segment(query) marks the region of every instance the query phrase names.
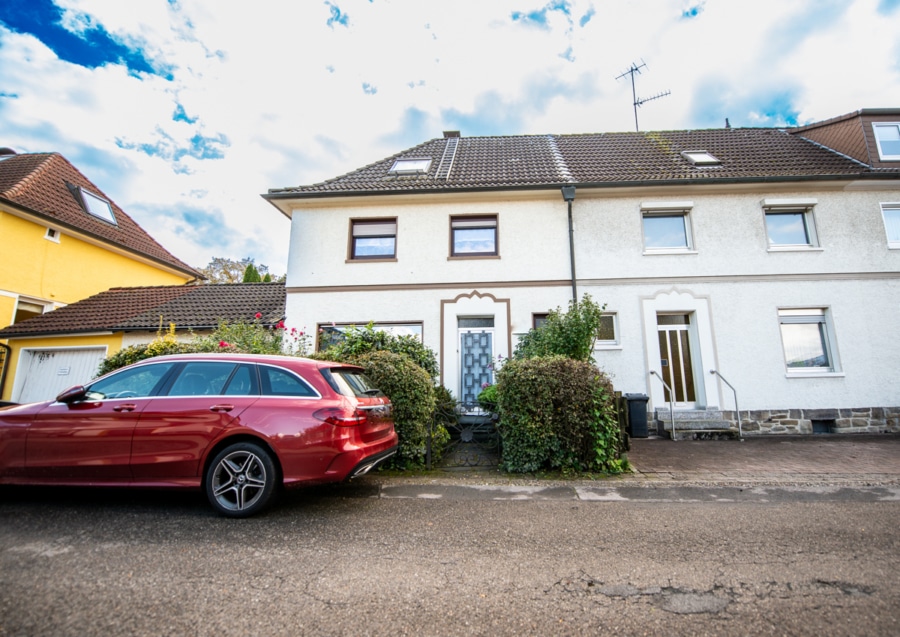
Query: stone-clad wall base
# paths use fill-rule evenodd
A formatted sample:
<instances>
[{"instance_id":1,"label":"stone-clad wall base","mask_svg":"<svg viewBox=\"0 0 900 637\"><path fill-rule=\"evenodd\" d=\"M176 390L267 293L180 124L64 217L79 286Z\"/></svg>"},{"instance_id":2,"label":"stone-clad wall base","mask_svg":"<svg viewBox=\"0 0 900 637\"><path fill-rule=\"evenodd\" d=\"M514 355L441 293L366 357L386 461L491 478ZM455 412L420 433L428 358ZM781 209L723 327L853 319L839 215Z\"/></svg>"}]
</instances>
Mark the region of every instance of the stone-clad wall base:
<instances>
[{"instance_id":1,"label":"stone-clad wall base","mask_svg":"<svg viewBox=\"0 0 900 637\"><path fill-rule=\"evenodd\" d=\"M813 434L815 421L822 427L827 427L828 433L900 433L900 407L875 407L871 408L833 409L749 410L741 410L742 430L745 435L770 434ZM734 411L723 411L723 418L737 426L737 421Z\"/></svg>"}]
</instances>

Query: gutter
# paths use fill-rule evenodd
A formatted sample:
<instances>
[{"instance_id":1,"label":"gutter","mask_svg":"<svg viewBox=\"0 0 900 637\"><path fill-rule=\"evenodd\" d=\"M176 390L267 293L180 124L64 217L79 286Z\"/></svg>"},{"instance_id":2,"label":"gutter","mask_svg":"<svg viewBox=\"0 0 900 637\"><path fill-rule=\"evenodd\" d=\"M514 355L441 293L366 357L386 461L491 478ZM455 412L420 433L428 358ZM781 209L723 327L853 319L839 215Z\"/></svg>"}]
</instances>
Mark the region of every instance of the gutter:
<instances>
[{"instance_id":1,"label":"gutter","mask_svg":"<svg viewBox=\"0 0 900 637\"><path fill-rule=\"evenodd\" d=\"M567 203L568 211L569 247L570 255L572 298L575 303L578 299L577 292L575 256L574 239L574 231L572 205L575 198L576 187L570 185L561 187L562 196Z\"/></svg>"},{"instance_id":2,"label":"gutter","mask_svg":"<svg viewBox=\"0 0 900 637\"><path fill-rule=\"evenodd\" d=\"M678 179L575 183L571 182L493 186L450 187L390 190L369 190L301 192L274 190L260 196L277 207L276 200L315 199L386 196L518 191L541 191L556 190L566 186L575 186L586 189L635 188L661 186L677 186L753 184L837 181L882 180L900 180L900 171L891 173L854 173L834 175L743 177L737 177L710 179Z\"/></svg>"}]
</instances>

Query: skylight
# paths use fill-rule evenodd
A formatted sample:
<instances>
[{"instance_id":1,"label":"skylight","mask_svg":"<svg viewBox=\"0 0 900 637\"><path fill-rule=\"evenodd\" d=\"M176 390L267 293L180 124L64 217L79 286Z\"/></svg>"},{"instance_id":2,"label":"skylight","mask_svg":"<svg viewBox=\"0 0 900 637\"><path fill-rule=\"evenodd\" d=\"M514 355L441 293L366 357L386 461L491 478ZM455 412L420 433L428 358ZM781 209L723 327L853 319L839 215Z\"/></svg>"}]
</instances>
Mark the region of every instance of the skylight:
<instances>
[{"instance_id":1,"label":"skylight","mask_svg":"<svg viewBox=\"0 0 900 637\"><path fill-rule=\"evenodd\" d=\"M404 158L395 160L389 172L399 174L420 174L428 172L432 160L429 158Z\"/></svg>"},{"instance_id":2,"label":"skylight","mask_svg":"<svg viewBox=\"0 0 900 637\"><path fill-rule=\"evenodd\" d=\"M690 150L688 151L682 151L681 155L691 163L697 166L713 166L722 164L720 160L707 151L703 150Z\"/></svg>"},{"instance_id":3,"label":"skylight","mask_svg":"<svg viewBox=\"0 0 900 637\"><path fill-rule=\"evenodd\" d=\"M108 201L88 191L83 188L79 188L83 203L87 212L96 217L115 225L117 223L110 204Z\"/></svg>"}]
</instances>

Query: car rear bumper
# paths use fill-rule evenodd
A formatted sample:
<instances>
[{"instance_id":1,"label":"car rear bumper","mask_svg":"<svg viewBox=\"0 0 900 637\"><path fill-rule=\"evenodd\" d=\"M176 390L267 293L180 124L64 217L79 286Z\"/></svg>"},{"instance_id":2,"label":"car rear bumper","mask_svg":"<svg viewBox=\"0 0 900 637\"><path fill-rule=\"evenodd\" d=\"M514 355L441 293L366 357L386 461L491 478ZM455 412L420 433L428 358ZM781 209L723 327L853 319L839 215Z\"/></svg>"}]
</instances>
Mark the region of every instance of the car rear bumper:
<instances>
[{"instance_id":1,"label":"car rear bumper","mask_svg":"<svg viewBox=\"0 0 900 637\"><path fill-rule=\"evenodd\" d=\"M397 453L398 447L395 446L387 450L366 458L358 463L350 472L347 478L348 480L365 474L379 465L386 461Z\"/></svg>"}]
</instances>

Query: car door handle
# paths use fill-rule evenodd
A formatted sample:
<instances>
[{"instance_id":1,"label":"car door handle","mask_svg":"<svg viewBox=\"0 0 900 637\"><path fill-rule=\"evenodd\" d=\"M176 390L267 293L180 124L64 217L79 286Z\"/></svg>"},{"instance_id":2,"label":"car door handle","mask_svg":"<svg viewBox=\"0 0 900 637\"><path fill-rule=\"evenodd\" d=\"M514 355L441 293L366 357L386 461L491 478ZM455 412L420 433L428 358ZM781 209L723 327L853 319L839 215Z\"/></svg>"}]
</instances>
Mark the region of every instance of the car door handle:
<instances>
[{"instance_id":1,"label":"car door handle","mask_svg":"<svg viewBox=\"0 0 900 637\"><path fill-rule=\"evenodd\" d=\"M218 404L210 407L210 411L217 412L229 412L234 409L234 405L230 404Z\"/></svg>"},{"instance_id":2,"label":"car door handle","mask_svg":"<svg viewBox=\"0 0 900 637\"><path fill-rule=\"evenodd\" d=\"M120 412L128 412L132 411L136 408L136 404L124 404L113 407L113 411Z\"/></svg>"}]
</instances>

